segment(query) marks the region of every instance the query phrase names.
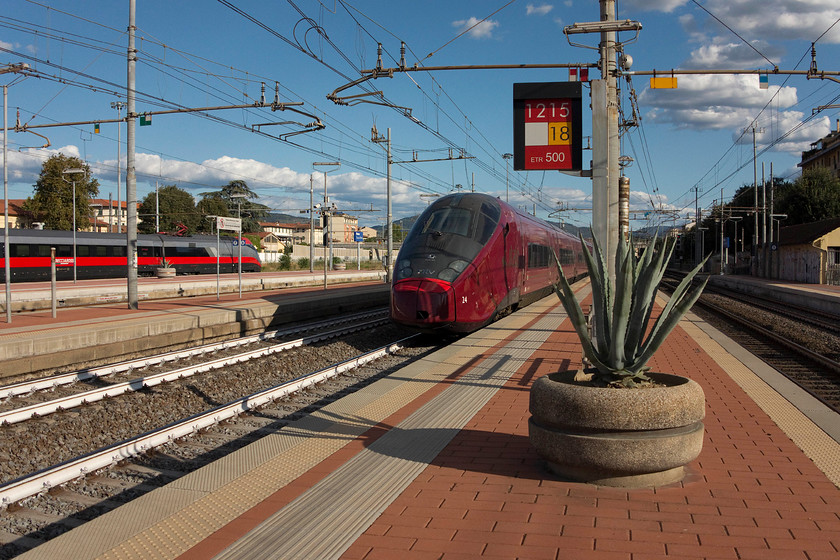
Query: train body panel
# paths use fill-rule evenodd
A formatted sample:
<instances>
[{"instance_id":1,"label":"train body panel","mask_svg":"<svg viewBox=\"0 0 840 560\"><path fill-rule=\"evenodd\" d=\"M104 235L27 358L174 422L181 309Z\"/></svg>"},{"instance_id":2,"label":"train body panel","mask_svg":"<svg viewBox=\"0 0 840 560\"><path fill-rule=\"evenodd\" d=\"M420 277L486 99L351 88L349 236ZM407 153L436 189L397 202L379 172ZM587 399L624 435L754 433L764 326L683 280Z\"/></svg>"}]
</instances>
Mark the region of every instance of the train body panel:
<instances>
[{"instance_id":1,"label":"train body panel","mask_svg":"<svg viewBox=\"0 0 840 560\"><path fill-rule=\"evenodd\" d=\"M551 291L558 278L552 252L558 255L568 277L579 277L585 270L579 240L541 220L520 212L496 198L481 194L469 193L450 195L437 200L422 214L406 239L396 261L391 302L391 318L396 322L419 330L459 332L471 332L489 323L501 314L542 297Z\"/></svg>"},{"instance_id":2,"label":"train body panel","mask_svg":"<svg viewBox=\"0 0 840 560\"><path fill-rule=\"evenodd\" d=\"M216 236L196 236L184 237L155 234L140 234L137 240L138 275L153 275L156 268L160 267L164 257L179 274L214 274L217 269L217 254L220 272L226 273L237 272L238 247L228 238L221 238L217 249ZM69 280L73 278L73 233L67 231L9 229L11 282L48 281L51 275L51 247L56 248L56 276L58 280ZM76 232L76 275L77 279L112 278L126 277L127 268L126 238L124 234ZM246 239L242 247L242 272L253 272L261 270L261 264L256 249ZM5 256L3 244L0 242L0 281L5 281Z\"/></svg>"}]
</instances>

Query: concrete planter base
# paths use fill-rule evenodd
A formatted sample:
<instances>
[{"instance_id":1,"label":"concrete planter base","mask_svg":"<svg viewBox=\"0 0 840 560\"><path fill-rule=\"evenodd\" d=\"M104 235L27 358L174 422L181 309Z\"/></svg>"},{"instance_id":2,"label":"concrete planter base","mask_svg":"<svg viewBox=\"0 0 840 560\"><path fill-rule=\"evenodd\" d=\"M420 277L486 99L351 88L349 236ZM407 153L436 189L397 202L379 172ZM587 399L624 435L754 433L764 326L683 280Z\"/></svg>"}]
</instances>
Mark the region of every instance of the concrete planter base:
<instances>
[{"instance_id":1,"label":"concrete planter base","mask_svg":"<svg viewBox=\"0 0 840 560\"><path fill-rule=\"evenodd\" d=\"M157 278L172 278L176 276L176 268L156 268L155 271Z\"/></svg>"},{"instance_id":2,"label":"concrete planter base","mask_svg":"<svg viewBox=\"0 0 840 560\"><path fill-rule=\"evenodd\" d=\"M704 429L705 404L703 390L696 382L680 376L658 373L649 373L659 384L652 388L624 389L595 387L574 381L575 370L543 376L533 384L530 395L529 437L532 445L557 475L565 479L602 485L632 488L667 485L681 480L685 474L684 466L698 456L702 448Z\"/></svg>"}]
</instances>

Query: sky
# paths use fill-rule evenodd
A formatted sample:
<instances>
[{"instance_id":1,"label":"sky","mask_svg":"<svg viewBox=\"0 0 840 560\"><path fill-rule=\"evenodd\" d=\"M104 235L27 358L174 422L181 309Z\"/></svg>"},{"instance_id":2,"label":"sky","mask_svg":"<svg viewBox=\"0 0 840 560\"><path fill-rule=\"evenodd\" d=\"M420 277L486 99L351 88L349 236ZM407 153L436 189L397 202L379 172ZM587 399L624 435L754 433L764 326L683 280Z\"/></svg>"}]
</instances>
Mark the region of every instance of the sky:
<instances>
[{"instance_id":1,"label":"sky","mask_svg":"<svg viewBox=\"0 0 840 560\"><path fill-rule=\"evenodd\" d=\"M585 227L591 223L591 180L554 171L515 171L503 154L513 152L513 83L568 81L568 69L489 69L398 72L344 88L376 66L379 43L383 69L399 67L401 42L405 42L406 67L473 65L586 64L597 62L598 35L564 36L564 26L600 19L596 0L525 1L521 0L380 0L183 1L136 0L136 112L256 104L263 84L269 105L276 97L288 110L252 107L153 116L151 126L136 126L137 193L140 200L158 185L178 185L197 198L234 180L245 181L273 211L297 215L310 208L310 187L316 203L323 202L325 170L329 202L369 227L386 223L386 142L371 142L373 127L379 137L391 136L391 196L394 220L420 213L435 195L469 189L498 196L538 216ZM621 154L633 159L623 170L630 180L633 229L662 223L681 225L693 219L696 195L701 209L731 198L738 188L769 175L795 180L802 151L839 126L840 108L820 108L840 103L840 82L771 73L767 90L760 88L757 74L678 75L678 89L649 89L649 75L621 76L621 117L637 122L622 134ZM44 160L57 153L83 158L100 184L100 198L125 199L126 126L102 121L98 135L92 123L34 129L38 125L117 119L112 103L126 101L129 1L17 0L5 3L0 19L0 68L24 61L31 69L27 76L0 73L0 85L8 85L8 197L14 199L30 197ZM818 71L840 71L840 4L835 0L617 0L617 19L640 21L643 30L618 34L623 51L634 60L629 72L685 70L809 70L814 42ZM584 89L583 135L592 136L588 83ZM14 132L17 119L31 127L29 132ZM343 105L326 98L338 89ZM584 167L589 167L592 151L583 151ZM340 162L340 166L317 166L315 162Z\"/></svg>"}]
</instances>

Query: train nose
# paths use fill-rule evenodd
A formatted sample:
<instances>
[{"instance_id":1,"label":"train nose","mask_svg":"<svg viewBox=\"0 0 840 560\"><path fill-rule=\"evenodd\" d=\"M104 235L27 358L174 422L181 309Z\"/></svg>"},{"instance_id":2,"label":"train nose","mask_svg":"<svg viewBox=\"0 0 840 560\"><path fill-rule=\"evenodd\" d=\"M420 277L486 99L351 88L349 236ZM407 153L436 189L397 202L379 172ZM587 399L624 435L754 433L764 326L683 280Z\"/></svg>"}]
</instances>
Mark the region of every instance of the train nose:
<instances>
[{"instance_id":1,"label":"train nose","mask_svg":"<svg viewBox=\"0 0 840 560\"><path fill-rule=\"evenodd\" d=\"M427 326L431 327L447 325L455 320L455 314L453 292L451 285L447 282L425 279L405 279L394 285L392 293L391 310L392 319L399 323L421 327Z\"/></svg>"}]
</instances>

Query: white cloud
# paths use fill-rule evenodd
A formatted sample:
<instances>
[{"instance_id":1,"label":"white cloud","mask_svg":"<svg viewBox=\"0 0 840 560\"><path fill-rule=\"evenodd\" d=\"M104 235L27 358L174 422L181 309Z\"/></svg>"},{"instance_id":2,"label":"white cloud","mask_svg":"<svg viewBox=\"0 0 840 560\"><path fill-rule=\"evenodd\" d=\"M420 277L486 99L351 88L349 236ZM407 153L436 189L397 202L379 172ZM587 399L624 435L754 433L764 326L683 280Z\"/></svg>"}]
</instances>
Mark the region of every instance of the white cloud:
<instances>
[{"instance_id":1,"label":"white cloud","mask_svg":"<svg viewBox=\"0 0 840 560\"><path fill-rule=\"evenodd\" d=\"M711 42L703 45L692 51L690 58L684 65L685 68L730 68L739 69L746 68L767 67L768 63L756 50L768 57L775 63L779 62L782 53L776 48L764 41L755 41L753 45L754 49L742 42L725 40L721 38L716 38Z\"/></svg>"},{"instance_id":2,"label":"white cloud","mask_svg":"<svg viewBox=\"0 0 840 560\"><path fill-rule=\"evenodd\" d=\"M494 29L499 26L499 22L492 20L487 20L481 21L474 17L470 17L469 19L456 21L451 25L459 28L463 31L469 28L468 35L471 37L477 39L485 39L492 38L492 34Z\"/></svg>"},{"instance_id":3,"label":"white cloud","mask_svg":"<svg viewBox=\"0 0 840 560\"><path fill-rule=\"evenodd\" d=\"M678 76L678 88L674 90L645 90L640 97L640 105L655 107L644 116L652 122L669 123L681 129L702 130L732 130L733 141L741 137L743 130L776 94L771 110L765 111L758 126L764 128L764 132L757 135L757 144L764 145L792 130L797 129L773 149L797 155L816 139L828 134L828 119L818 119L801 128L797 128L804 118L803 112L784 109L798 104L796 88L772 86L766 90L760 90L757 75L722 76L718 75ZM753 139L750 133L749 142Z\"/></svg>"},{"instance_id":4,"label":"white cloud","mask_svg":"<svg viewBox=\"0 0 840 560\"><path fill-rule=\"evenodd\" d=\"M754 40L761 37L771 37L774 41L794 39L812 41L821 35L840 17L840 6L836 0L707 0L703 6L747 40ZM705 16L703 24L707 34L721 35L733 40L737 39L730 31L723 28L719 22ZM821 42L840 43L840 24L822 37Z\"/></svg>"},{"instance_id":5,"label":"white cloud","mask_svg":"<svg viewBox=\"0 0 840 560\"><path fill-rule=\"evenodd\" d=\"M659 11L669 13L681 6L686 4L689 0L625 0L622 4L622 10L626 12L634 9L642 11Z\"/></svg>"},{"instance_id":6,"label":"white cloud","mask_svg":"<svg viewBox=\"0 0 840 560\"><path fill-rule=\"evenodd\" d=\"M526 8L526 14L530 16L531 15L537 15L542 16L547 14L553 9L553 5L548 4L544 4L537 6L532 5L534 4L528 4Z\"/></svg>"},{"instance_id":7,"label":"white cloud","mask_svg":"<svg viewBox=\"0 0 840 560\"><path fill-rule=\"evenodd\" d=\"M640 97L640 104L653 106L666 110L672 109L695 108L703 109L708 108L754 109L761 108L779 91L774 103L780 107L790 107L797 103L796 88L772 86L764 91L759 88L759 79L757 75L688 75L678 77L678 89L645 89Z\"/></svg>"}]
</instances>

